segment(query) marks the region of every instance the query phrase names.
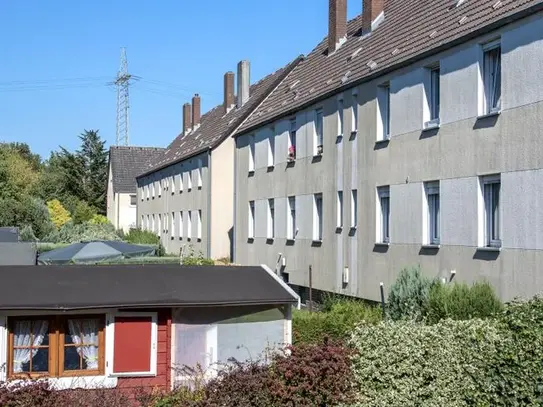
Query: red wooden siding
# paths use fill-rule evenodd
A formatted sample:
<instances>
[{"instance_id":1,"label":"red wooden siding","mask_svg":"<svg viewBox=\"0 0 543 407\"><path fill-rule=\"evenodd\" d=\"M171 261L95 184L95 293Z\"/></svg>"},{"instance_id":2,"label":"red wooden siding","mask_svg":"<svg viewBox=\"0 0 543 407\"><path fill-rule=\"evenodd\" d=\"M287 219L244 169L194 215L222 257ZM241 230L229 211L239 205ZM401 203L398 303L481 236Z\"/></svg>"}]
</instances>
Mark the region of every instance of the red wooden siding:
<instances>
[{"instance_id":1,"label":"red wooden siding","mask_svg":"<svg viewBox=\"0 0 543 407\"><path fill-rule=\"evenodd\" d=\"M137 389L142 389L147 391L158 390L169 390L171 382L171 309L162 309L158 311L158 318L157 323L158 327L157 344L157 375L152 377L139 377L131 378L123 377L118 379L118 388L130 390L132 396ZM148 311L157 311L155 310L145 310Z\"/></svg>"},{"instance_id":2,"label":"red wooden siding","mask_svg":"<svg viewBox=\"0 0 543 407\"><path fill-rule=\"evenodd\" d=\"M147 372L151 370L150 361L151 363L151 353L152 317L121 317L115 317L114 344L115 342L113 364L114 373L141 372Z\"/></svg>"}]
</instances>

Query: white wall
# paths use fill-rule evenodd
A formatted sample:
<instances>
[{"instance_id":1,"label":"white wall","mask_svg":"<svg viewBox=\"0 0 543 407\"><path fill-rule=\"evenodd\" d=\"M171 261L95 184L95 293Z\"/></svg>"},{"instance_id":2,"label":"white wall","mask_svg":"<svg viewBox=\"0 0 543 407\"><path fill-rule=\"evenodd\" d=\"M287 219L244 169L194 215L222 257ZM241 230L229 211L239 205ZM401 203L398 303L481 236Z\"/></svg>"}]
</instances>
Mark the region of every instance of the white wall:
<instances>
[{"instance_id":1,"label":"white wall","mask_svg":"<svg viewBox=\"0 0 543 407\"><path fill-rule=\"evenodd\" d=\"M424 90L423 83L423 78L424 70L420 68L406 73L406 74L393 78L390 82L390 104L391 108L390 115L390 133L391 137L422 129L423 101Z\"/></svg>"},{"instance_id":2,"label":"white wall","mask_svg":"<svg viewBox=\"0 0 543 407\"><path fill-rule=\"evenodd\" d=\"M422 244L422 213L421 209L422 205L423 189L422 183L418 182L390 186L390 234L391 242L407 244Z\"/></svg>"}]
</instances>

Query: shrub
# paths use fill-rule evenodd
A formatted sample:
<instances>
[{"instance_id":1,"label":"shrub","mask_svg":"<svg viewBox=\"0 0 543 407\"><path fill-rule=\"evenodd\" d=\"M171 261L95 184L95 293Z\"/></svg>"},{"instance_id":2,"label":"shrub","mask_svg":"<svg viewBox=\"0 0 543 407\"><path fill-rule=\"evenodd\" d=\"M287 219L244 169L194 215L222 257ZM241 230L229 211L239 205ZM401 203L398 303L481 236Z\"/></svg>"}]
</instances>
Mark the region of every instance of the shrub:
<instances>
[{"instance_id":1,"label":"shrub","mask_svg":"<svg viewBox=\"0 0 543 407\"><path fill-rule=\"evenodd\" d=\"M143 244L156 245L160 244L160 238L154 233L150 231L139 229L130 229L129 233L124 234L123 240L129 243L134 244Z\"/></svg>"},{"instance_id":2,"label":"shrub","mask_svg":"<svg viewBox=\"0 0 543 407\"><path fill-rule=\"evenodd\" d=\"M73 223L77 225L85 223L90 221L96 214L96 209L92 207L85 201L77 200L73 208L72 215Z\"/></svg>"},{"instance_id":3,"label":"shrub","mask_svg":"<svg viewBox=\"0 0 543 407\"><path fill-rule=\"evenodd\" d=\"M96 214L87 222L90 224L96 224L98 225L110 223L107 217L103 215L97 214Z\"/></svg>"},{"instance_id":4,"label":"shrub","mask_svg":"<svg viewBox=\"0 0 543 407\"><path fill-rule=\"evenodd\" d=\"M353 358L358 398L356 406L372 407L395 406L451 407L473 405L488 406L495 404L479 403L467 403L471 397L481 401L480 394L487 394L495 384L484 379L488 367L488 361L499 357L503 339L501 326L496 320L481 320L476 319L467 321L444 320L434 325L427 325L414 321L387 321L375 326L362 325L357 328L351 342L358 352Z\"/></svg>"},{"instance_id":5,"label":"shrub","mask_svg":"<svg viewBox=\"0 0 543 407\"><path fill-rule=\"evenodd\" d=\"M71 220L70 213L66 210L58 199L55 199L47 202L47 206L50 216L52 222L55 226L58 229Z\"/></svg>"},{"instance_id":6,"label":"shrub","mask_svg":"<svg viewBox=\"0 0 543 407\"><path fill-rule=\"evenodd\" d=\"M427 319L429 323L435 323L442 319L449 318L457 320L464 320L472 318L487 318L502 311L503 305L488 282L478 282L470 287L464 283L444 284L437 282L431 286L429 294Z\"/></svg>"},{"instance_id":7,"label":"shrub","mask_svg":"<svg viewBox=\"0 0 543 407\"><path fill-rule=\"evenodd\" d=\"M403 268L392 286L391 286L388 298L388 311L389 315L393 320L408 319L420 320L426 315L428 304L428 296L432 283L431 279L424 276L421 271L420 267Z\"/></svg>"},{"instance_id":8,"label":"shrub","mask_svg":"<svg viewBox=\"0 0 543 407\"><path fill-rule=\"evenodd\" d=\"M103 240L120 240L114 229L113 225L109 223L105 224L91 224L87 223L83 224L75 224L71 222L68 222L58 230L48 235L44 240L50 243L74 243L82 241Z\"/></svg>"},{"instance_id":9,"label":"shrub","mask_svg":"<svg viewBox=\"0 0 543 407\"><path fill-rule=\"evenodd\" d=\"M35 242L38 240L35 235L33 229L31 225L25 225L20 231L19 239L24 242Z\"/></svg>"},{"instance_id":10,"label":"shrub","mask_svg":"<svg viewBox=\"0 0 543 407\"><path fill-rule=\"evenodd\" d=\"M197 254L191 244L188 254L182 257L182 265L188 265L192 266L197 265L213 265L216 263L212 259L206 258L200 250Z\"/></svg>"},{"instance_id":11,"label":"shrub","mask_svg":"<svg viewBox=\"0 0 543 407\"><path fill-rule=\"evenodd\" d=\"M293 343L297 345L300 344L320 344L327 338L335 340L347 340L357 324L362 322L369 323L376 323L382 320L382 313L379 307L367 304L363 302L352 299L343 299L330 302L326 300L323 312L310 312L306 310L295 310L293 316Z\"/></svg>"}]
</instances>

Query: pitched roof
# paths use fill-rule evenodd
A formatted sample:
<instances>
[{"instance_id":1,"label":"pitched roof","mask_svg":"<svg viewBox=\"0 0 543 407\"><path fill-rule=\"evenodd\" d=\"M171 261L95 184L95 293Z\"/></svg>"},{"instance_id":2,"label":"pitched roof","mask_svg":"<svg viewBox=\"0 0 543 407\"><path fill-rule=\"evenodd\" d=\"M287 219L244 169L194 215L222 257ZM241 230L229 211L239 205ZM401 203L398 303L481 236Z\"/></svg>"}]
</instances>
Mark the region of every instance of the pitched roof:
<instances>
[{"instance_id":1,"label":"pitched roof","mask_svg":"<svg viewBox=\"0 0 543 407\"><path fill-rule=\"evenodd\" d=\"M225 115L223 104L219 105L206 113L201 117L200 126L195 130L185 135L181 134L176 137L171 144L167 147L162 155L158 157L143 170L139 174L143 176L208 150L217 146L226 138L232 134L247 117L303 58L299 56L287 65L250 86L250 96L247 102L240 108L233 108Z\"/></svg>"},{"instance_id":2,"label":"pitched roof","mask_svg":"<svg viewBox=\"0 0 543 407\"><path fill-rule=\"evenodd\" d=\"M70 310L100 308L121 308L223 306L232 305L274 305L294 303L298 302L298 297L289 287L270 271L258 266L195 266L157 265L51 266L0 266L0 296L1 300L0 309L9 310ZM13 289L17 287L25 289Z\"/></svg>"},{"instance_id":3,"label":"pitched roof","mask_svg":"<svg viewBox=\"0 0 543 407\"><path fill-rule=\"evenodd\" d=\"M111 146L109 156L110 164L112 172L113 188L114 193L135 193L137 190L136 176L143 170L148 163L163 153L164 148L146 147L118 146Z\"/></svg>"},{"instance_id":4,"label":"pitched roof","mask_svg":"<svg viewBox=\"0 0 543 407\"><path fill-rule=\"evenodd\" d=\"M424 57L474 36L481 34L484 27L490 30L508 22L513 15L520 17L542 9L543 0L467 0L456 6L459 0L385 0L385 18L370 35L361 36L362 22L361 15L349 22L347 40L335 53L327 55L327 38L323 39L317 47L305 58L255 111L241 127L236 135L246 132L273 120L309 106L317 100L327 98L338 92L379 76L415 59Z\"/></svg>"}]
</instances>

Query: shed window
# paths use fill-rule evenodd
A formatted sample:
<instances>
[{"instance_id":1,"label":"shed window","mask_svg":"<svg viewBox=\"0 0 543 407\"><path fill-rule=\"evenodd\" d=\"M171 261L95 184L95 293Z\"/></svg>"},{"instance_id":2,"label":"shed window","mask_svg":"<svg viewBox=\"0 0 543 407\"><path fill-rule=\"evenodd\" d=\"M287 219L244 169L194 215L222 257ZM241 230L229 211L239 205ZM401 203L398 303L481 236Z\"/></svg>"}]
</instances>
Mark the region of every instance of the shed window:
<instances>
[{"instance_id":1,"label":"shed window","mask_svg":"<svg viewBox=\"0 0 543 407\"><path fill-rule=\"evenodd\" d=\"M43 317L9 318L8 363L8 376L15 377L22 375L26 377L99 375L104 373L104 316L47 316Z\"/></svg>"}]
</instances>

